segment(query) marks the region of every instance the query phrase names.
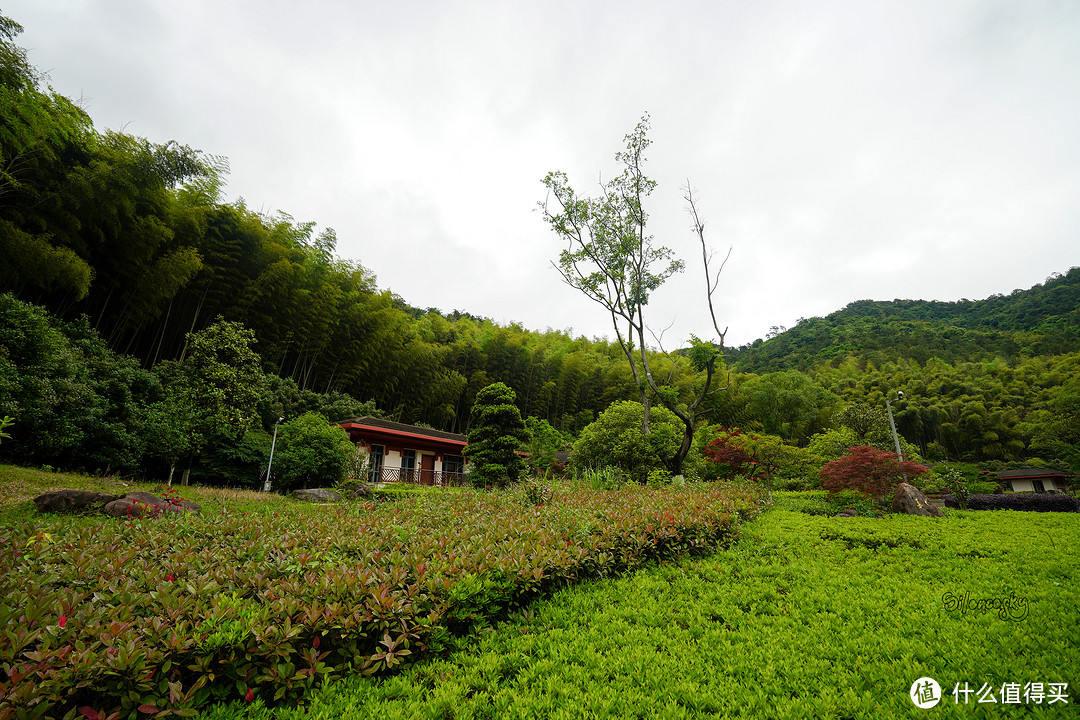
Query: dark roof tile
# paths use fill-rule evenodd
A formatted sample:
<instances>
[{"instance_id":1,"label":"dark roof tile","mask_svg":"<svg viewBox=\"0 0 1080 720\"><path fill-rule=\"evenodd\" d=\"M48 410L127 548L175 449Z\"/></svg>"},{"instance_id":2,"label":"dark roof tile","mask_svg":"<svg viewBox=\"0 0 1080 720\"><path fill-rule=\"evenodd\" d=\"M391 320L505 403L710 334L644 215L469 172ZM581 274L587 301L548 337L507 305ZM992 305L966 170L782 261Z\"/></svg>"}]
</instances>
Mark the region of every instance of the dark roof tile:
<instances>
[{"instance_id":1,"label":"dark roof tile","mask_svg":"<svg viewBox=\"0 0 1080 720\"><path fill-rule=\"evenodd\" d=\"M423 435L435 438L466 442L466 435L447 432L424 427L420 427L368 416L346 420L338 421L337 425L352 424L362 425L418 435Z\"/></svg>"}]
</instances>

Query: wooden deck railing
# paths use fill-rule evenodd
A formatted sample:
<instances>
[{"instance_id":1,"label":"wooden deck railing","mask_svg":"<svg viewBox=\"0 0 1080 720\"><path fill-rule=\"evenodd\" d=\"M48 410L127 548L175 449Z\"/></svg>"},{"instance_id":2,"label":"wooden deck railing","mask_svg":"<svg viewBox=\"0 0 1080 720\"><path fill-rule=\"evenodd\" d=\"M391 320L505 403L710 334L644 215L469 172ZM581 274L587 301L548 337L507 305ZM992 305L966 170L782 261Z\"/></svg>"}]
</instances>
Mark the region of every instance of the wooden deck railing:
<instances>
[{"instance_id":1,"label":"wooden deck railing","mask_svg":"<svg viewBox=\"0 0 1080 720\"><path fill-rule=\"evenodd\" d=\"M408 469L384 467L380 469L379 475L375 482L390 483L403 482L434 486L450 486L466 484L463 473L448 472L444 471L419 469Z\"/></svg>"}]
</instances>

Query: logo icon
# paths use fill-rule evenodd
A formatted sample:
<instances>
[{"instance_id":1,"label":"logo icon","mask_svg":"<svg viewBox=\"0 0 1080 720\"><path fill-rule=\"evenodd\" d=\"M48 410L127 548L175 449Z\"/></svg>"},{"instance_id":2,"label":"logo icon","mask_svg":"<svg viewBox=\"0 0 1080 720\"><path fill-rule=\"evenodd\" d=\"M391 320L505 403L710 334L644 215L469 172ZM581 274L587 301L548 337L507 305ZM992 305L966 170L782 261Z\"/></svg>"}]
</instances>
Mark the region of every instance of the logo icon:
<instances>
[{"instance_id":1,"label":"logo icon","mask_svg":"<svg viewBox=\"0 0 1080 720\"><path fill-rule=\"evenodd\" d=\"M913 703L918 707L924 709L928 709L936 706L941 701L941 689L937 681L929 677L921 677L914 682L910 688L909 695Z\"/></svg>"}]
</instances>

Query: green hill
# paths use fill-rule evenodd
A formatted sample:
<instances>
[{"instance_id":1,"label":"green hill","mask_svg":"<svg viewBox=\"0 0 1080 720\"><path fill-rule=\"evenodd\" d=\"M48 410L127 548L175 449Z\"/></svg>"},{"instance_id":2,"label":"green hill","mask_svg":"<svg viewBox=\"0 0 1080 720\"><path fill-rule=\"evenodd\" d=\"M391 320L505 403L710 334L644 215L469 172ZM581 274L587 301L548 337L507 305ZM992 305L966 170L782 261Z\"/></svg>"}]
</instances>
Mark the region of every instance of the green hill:
<instances>
[{"instance_id":1,"label":"green hill","mask_svg":"<svg viewBox=\"0 0 1080 720\"><path fill-rule=\"evenodd\" d=\"M1080 267L1073 267L1064 275L1056 274L1040 285L976 301L966 299L954 302L911 300L876 301L860 300L823 318L810 318L764 342L735 349L728 353L729 364L740 371L760 373L791 369L807 370L820 365L853 357L862 365L869 363L877 365L901 359L924 363L933 358L950 363L1063 354L1080 350Z\"/></svg>"}]
</instances>

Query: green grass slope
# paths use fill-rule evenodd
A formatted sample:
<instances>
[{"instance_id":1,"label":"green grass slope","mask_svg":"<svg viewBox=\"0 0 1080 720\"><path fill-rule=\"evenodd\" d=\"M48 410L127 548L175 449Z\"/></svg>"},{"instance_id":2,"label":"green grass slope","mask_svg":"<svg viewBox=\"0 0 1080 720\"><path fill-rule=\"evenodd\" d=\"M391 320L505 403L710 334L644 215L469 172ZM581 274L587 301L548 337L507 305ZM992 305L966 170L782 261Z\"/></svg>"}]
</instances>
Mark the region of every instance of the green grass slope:
<instances>
[{"instance_id":1,"label":"green grass slope","mask_svg":"<svg viewBox=\"0 0 1080 720\"><path fill-rule=\"evenodd\" d=\"M1069 514L952 512L944 521L900 516L881 520L826 518L776 508L744 527L743 536L731 550L654 567L618 579L597 581L566 590L529 608L472 647L382 680L346 679L328 686L307 708L270 710L258 703L217 706L206 718L365 718L744 718L1075 717L1080 685L1080 643L1075 632L1080 616L1080 516ZM919 710L907 696L913 682L924 675L937 679L946 695L934 710ZM1049 701L1050 683L1067 683L1068 704ZM1043 702L1024 701L1023 687L1043 682ZM1021 702L1002 704L1001 687L1017 683ZM956 598L1010 604L1006 610L957 603ZM979 703L977 693L986 684L997 703ZM951 692L957 684L977 692L955 699Z\"/></svg>"}]
</instances>

